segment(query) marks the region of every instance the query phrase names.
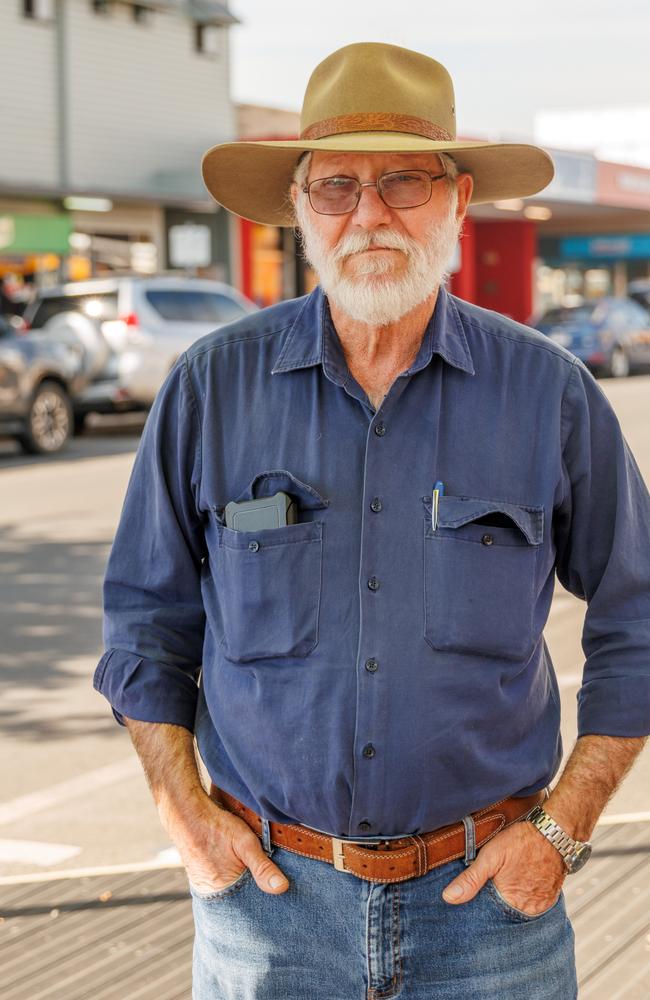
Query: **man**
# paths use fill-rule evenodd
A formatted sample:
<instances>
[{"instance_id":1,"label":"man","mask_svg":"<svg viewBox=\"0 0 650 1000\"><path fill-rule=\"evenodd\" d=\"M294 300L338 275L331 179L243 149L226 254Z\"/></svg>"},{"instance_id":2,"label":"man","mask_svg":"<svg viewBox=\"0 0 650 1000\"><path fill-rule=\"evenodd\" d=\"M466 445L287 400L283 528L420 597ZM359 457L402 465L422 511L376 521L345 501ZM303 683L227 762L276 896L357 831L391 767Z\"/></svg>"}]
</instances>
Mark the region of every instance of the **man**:
<instances>
[{"instance_id":1,"label":"man","mask_svg":"<svg viewBox=\"0 0 650 1000\"><path fill-rule=\"evenodd\" d=\"M532 194L553 175L547 155L534 147L456 141L453 89L444 67L423 55L384 44L359 44L337 51L316 68L305 95L300 140L225 144L208 151L202 167L208 190L226 208L265 223L298 226L322 286L306 298L279 304L198 341L178 362L158 396L143 435L105 579L106 646L94 680L134 739L164 824L187 867L195 911L194 997L338 1000L575 998L573 932L564 908L562 881L586 862L594 823L650 733L650 499L610 406L582 363L542 335L448 295L444 273L470 202ZM583 640L587 663L579 699L579 738L557 785L547 794L562 759L558 686L543 635L556 573L565 587L588 602ZM206 794L194 758L193 733L213 784Z\"/></svg>"}]
</instances>

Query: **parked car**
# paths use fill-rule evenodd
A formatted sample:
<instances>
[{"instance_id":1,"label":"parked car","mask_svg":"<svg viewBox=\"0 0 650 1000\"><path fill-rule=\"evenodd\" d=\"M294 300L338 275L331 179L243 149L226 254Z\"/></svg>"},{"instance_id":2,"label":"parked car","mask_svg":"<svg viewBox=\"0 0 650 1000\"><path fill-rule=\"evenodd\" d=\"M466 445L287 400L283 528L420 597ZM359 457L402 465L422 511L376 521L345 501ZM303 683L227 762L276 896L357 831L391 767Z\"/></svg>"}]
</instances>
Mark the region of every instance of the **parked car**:
<instances>
[{"instance_id":1,"label":"parked car","mask_svg":"<svg viewBox=\"0 0 650 1000\"><path fill-rule=\"evenodd\" d=\"M631 281L628 285L628 296L637 302L648 311L650 311L650 277L643 279L638 279Z\"/></svg>"},{"instance_id":2,"label":"parked car","mask_svg":"<svg viewBox=\"0 0 650 1000\"><path fill-rule=\"evenodd\" d=\"M93 372L92 379L76 405L77 423L79 427L86 413L150 407L158 389L179 355L197 339L218 327L257 310L257 306L229 285L209 280L175 277L116 276L111 278L73 283L40 291L37 297L26 309L24 319L27 327L56 332L80 343L87 368Z\"/></svg>"},{"instance_id":3,"label":"parked car","mask_svg":"<svg viewBox=\"0 0 650 1000\"><path fill-rule=\"evenodd\" d=\"M632 370L643 370L650 367L650 315L638 303L626 298L605 297L595 301L569 307L562 307L551 309L532 325L580 358L596 375L620 377L629 375Z\"/></svg>"},{"instance_id":4,"label":"parked car","mask_svg":"<svg viewBox=\"0 0 650 1000\"><path fill-rule=\"evenodd\" d=\"M73 347L51 336L42 335L24 336L4 318L0 315L0 435L15 437L25 452L43 454L57 452L64 448L73 431L73 400L86 383L81 354Z\"/></svg>"}]
</instances>

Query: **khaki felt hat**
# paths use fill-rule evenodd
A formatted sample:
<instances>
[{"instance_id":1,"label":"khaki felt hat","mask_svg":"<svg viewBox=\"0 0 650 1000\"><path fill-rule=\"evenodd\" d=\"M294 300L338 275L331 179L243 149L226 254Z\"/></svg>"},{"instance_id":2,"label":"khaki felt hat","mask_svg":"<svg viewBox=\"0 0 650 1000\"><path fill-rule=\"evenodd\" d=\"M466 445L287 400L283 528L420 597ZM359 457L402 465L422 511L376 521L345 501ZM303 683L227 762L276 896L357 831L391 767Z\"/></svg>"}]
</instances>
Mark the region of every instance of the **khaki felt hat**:
<instances>
[{"instance_id":1,"label":"khaki felt hat","mask_svg":"<svg viewBox=\"0 0 650 1000\"><path fill-rule=\"evenodd\" d=\"M332 151L356 153L450 153L461 172L470 172L474 178L473 203L530 196L548 185L554 173L551 157L540 148L527 144L457 141L453 81L443 65L423 54L384 43L355 43L335 51L316 67L307 85L301 115L300 139L280 141L241 141L216 145L203 154L202 173L205 185L214 199L232 212L253 221L276 226L292 226L294 222L288 191L296 164L304 151Z\"/></svg>"}]
</instances>

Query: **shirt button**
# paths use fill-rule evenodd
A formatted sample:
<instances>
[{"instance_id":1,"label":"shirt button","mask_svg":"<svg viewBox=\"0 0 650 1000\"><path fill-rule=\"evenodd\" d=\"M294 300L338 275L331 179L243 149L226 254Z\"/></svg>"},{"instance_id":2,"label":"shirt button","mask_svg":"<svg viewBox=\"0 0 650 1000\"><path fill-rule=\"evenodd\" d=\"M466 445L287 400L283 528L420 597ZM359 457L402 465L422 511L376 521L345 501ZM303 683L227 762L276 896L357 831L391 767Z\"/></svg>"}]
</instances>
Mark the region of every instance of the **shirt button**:
<instances>
[{"instance_id":1,"label":"shirt button","mask_svg":"<svg viewBox=\"0 0 650 1000\"><path fill-rule=\"evenodd\" d=\"M375 756L376 752L375 747L371 744L367 744L363 749L363 756L369 759Z\"/></svg>"},{"instance_id":2,"label":"shirt button","mask_svg":"<svg viewBox=\"0 0 650 1000\"><path fill-rule=\"evenodd\" d=\"M382 509L382 504L381 500L376 496L370 503L370 507L373 512L380 512Z\"/></svg>"},{"instance_id":3,"label":"shirt button","mask_svg":"<svg viewBox=\"0 0 650 1000\"><path fill-rule=\"evenodd\" d=\"M254 540L249 543L248 547L251 552L257 552L259 548L259 543Z\"/></svg>"},{"instance_id":4,"label":"shirt button","mask_svg":"<svg viewBox=\"0 0 650 1000\"><path fill-rule=\"evenodd\" d=\"M379 580L373 575L368 581L368 586L371 591L377 591L380 586Z\"/></svg>"},{"instance_id":5,"label":"shirt button","mask_svg":"<svg viewBox=\"0 0 650 1000\"><path fill-rule=\"evenodd\" d=\"M387 429L384 423L380 421L375 425L374 430L376 435L381 437L385 435Z\"/></svg>"},{"instance_id":6,"label":"shirt button","mask_svg":"<svg viewBox=\"0 0 650 1000\"><path fill-rule=\"evenodd\" d=\"M483 545L492 545L494 540L492 535L490 534L484 534L481 540Z\"/></svg>"},{"instance_id":7,"label":"shirt button","mask_svg":"<svg viewBox=\"0 0 650 1000\"><path fill-rule=\"evenodd\" d=\"M372 829L372 824L368 820L364 820L358 823L358 828L361 830L366 832Z\"/></svg>"},{"instance_id":8,"label":"shirt button","mask_svg":"<svg viewBox=\"0 0 650 1000\"><path fill-rule=\"evenodd\" d=\"M365 663L365 668L367 671L372 673L377 671L379 665L377 660L374 658L368 658Z\"/></svg>"}]
</instances>

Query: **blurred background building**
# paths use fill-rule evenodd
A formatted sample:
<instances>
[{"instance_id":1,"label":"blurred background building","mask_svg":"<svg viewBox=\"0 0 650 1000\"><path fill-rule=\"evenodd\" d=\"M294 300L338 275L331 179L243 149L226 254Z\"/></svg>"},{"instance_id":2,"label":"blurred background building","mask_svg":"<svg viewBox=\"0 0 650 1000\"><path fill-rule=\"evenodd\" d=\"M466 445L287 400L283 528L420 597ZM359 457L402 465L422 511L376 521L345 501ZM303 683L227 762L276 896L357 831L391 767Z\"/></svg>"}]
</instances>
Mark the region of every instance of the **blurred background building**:
<instances>
[{"instance_id":1,"label":"blurred background building","mask_svg":"<svg viewBox=\"0 0 650 1000\"><path fill-rule=\"evenodd\" d=\"M0 278L5 275L5 301L27 295L23 282L43 285L125 271L148 274L171 270L229 281L261 306L310 290L314 279L300 258L294 232L235 219L212 202L201 183L200 164L202 153L217 142L245 138L295 138L299 132L298 113L231 102L228 30L239 21L226 3L198 0L7 0L2 5L3 58L0 64L0 116L5 130L0 156ZM547 119L539 141L550 148L556 165L556 180L536 198L472 207L453 267L452 290L467 299L525 321L552 305L568 305L606 295L625 296L631 282L650 281L650 170L632 149L629 163L610 162L589 150L570 148L571 118ZM593 144L602 157L613 149ZM620 140L615 149L623 156L627 148Z\"/></svg>"},{"instance_id":2,"label":"blurred background building","mask_svg":"<svg viewBox=\"0 0 650 1000\"><path fill-rule=\"evenodd\" d=\"M236 136L235 112L230 98L228 31L236 20L224 4L206 0L143 0L137 3L114 0L4 0L1 13L0 116L4 129L0 160L0 275L10 273L41 282L81 279L121 269L149 273L179 266L199 267L206 276L230 279L230 219L208 198L200 176L200 156L210 145Z\"/></svg>"}]
</instances>

